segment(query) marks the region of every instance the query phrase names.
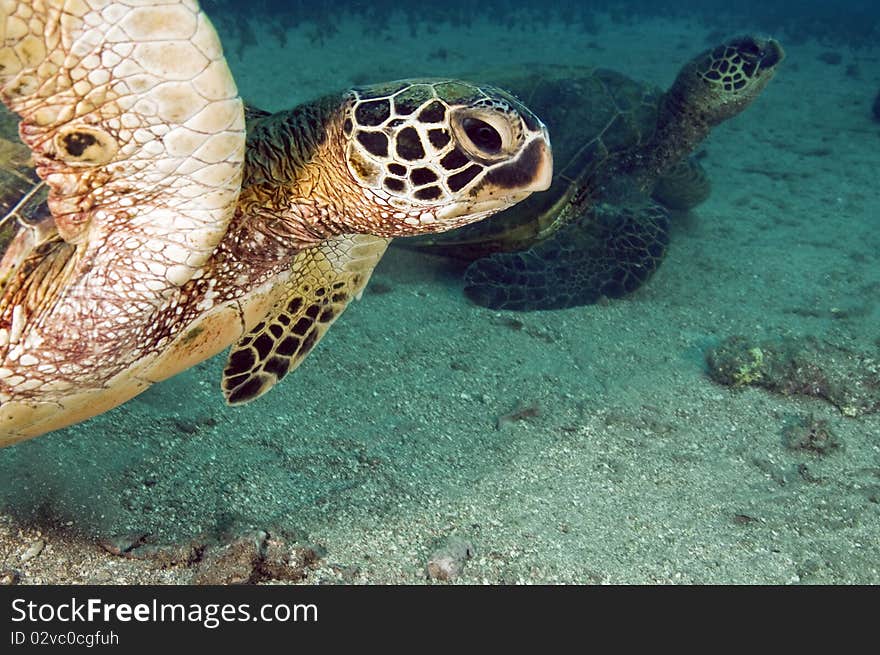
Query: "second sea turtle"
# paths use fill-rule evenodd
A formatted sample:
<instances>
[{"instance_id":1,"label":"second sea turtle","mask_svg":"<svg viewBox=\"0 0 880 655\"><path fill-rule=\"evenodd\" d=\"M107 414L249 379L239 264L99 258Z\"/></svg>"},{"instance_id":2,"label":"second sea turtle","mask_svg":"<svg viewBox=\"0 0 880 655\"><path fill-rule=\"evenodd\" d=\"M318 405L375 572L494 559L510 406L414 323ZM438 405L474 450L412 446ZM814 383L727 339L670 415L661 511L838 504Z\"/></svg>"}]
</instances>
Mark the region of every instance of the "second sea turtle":
<instances>
[{"instance_id":1,"label":"second sea turtle","mask_svg":"<svg viewBox=\"0 0 880 655\"><path fill-rule=\"evenodd\" d=\"M544 119L554 139L555 173L550 191L536 195L488 220L441 235L432 235L411 240L413 246L471 262L465 273L465 294L478 304L491 308L523 311L562 308L595 303L600 297L619 297L635 290L658 268L668 244L669 210L689 210L708 196L709 183L699 164L689 157L714 126L744 111L769 83L785 53L775 40L742 35L701 53L683 67L672 86L666 91L634 80L617 71L574 65L542 65L514 71L489 71L479 76L513 92Z\"/></svg>"}]
</instances>

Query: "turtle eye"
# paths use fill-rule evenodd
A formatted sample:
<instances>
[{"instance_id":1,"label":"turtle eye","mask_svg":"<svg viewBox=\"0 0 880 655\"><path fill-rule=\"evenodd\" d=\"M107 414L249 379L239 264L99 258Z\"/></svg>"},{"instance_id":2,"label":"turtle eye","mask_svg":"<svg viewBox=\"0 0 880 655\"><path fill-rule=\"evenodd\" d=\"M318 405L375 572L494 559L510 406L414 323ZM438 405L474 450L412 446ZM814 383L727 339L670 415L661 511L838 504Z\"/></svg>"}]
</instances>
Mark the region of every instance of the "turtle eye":
<instances>
[{"instance_id":1,"label":"turtle eye","mask_svg":"<svg viewBox=\"0 0 880 655\"><path fill-rule=\"evenodd\" d=\"M514 130L513 118L504 113L493 108L486 108L480 107L475 109L465 109L456 113L453 118L452 125L453 130L463 151L467 152L475 160L484 162L497 161L510 154L511 150L518 145Z\"/></svg>"},{"instance_id":2,"label":"turtle eye","mask_svg":"<svg viewBox=\"0 0 880 655\"><path fill-rule=\"evenodd\" d=\"M480 150L487 154L496 154L500 152L503 144L502 138L498 131L492 126L479 118L468 117L463 119L461 123L464 132L475 146Z\"/></svg>"},{"instance_id":3,"label":"turtle eye","mask_svg":"<svg viewBox=\"0 0 880 655\"><path fill-rule=\"evenodd\" d=\"M740 52L745 55L757 58L763 58L764 52L754 41L750 41L742 44L740 48Z\"/></svg>"}]
</instances>

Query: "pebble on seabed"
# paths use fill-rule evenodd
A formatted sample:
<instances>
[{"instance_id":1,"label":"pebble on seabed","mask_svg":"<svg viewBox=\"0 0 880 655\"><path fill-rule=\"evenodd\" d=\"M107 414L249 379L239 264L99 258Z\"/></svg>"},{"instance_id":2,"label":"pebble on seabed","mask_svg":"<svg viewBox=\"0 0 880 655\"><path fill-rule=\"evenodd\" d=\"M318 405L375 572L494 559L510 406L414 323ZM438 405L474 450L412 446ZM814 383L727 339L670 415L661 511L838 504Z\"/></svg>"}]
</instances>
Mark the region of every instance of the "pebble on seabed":
<instances>
[{"instance_id":1,"label":"pebble on seabed","mask_svg":"<svg viewBox=\"0 0 880 655\"><path fill-rule=\"evenodd\" d=\"M38 539L29 546L21 556L21 561L26 562L38 556L43 550L45 546L45 541L42 539Z\"/></svg>"},{"instance_id":2,"label":"pebble on seabed","mask_svg":"<svg viewBox=\"0 0 880 655\"><path fill-rule=\"evenodd\" d=\"M457 537L452 537L433 552L428 561L426 569L428 577L435 580L450 581L458 577L463 571L466 561L474 556L474 546L467 540Z\"/></svg>"}]
</instances>

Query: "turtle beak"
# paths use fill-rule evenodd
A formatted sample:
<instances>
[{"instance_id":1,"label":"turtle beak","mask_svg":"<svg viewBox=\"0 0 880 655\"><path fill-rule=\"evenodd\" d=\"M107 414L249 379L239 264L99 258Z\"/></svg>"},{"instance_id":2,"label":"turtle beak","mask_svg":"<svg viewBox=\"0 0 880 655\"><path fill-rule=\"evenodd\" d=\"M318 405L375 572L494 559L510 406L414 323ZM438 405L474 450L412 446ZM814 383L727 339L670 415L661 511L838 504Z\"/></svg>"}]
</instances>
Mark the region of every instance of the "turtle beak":
<instances>
[{"instance_id":1,"label":"turtle beak","mask_svg":"<svg viewBox=\"0 0 880 655\"><path fill-rule=\"evenodd\" d=\"M533 192L547 190L551 185L553 173L553 158L547 129L542 124L541 131L528 141L516 158L509 162L489 172L486 179L489 184L499 187L509 194L521 199Z\"/></svg>"},{"instance_id":2,"label":"turtle beak","mask_svg":"<svg viewBox=\"0 0 880 655\"><path fill-rule=\"evenodd\" d=\"M531 192L548 190L552 182L553 172L553 166L552 149L550 143L548 129L543 125L542 133L538 140L539 146L539 150L536 157L536 167L534 180L532 184L525 189Z\"/></svg>"}]
</instances>

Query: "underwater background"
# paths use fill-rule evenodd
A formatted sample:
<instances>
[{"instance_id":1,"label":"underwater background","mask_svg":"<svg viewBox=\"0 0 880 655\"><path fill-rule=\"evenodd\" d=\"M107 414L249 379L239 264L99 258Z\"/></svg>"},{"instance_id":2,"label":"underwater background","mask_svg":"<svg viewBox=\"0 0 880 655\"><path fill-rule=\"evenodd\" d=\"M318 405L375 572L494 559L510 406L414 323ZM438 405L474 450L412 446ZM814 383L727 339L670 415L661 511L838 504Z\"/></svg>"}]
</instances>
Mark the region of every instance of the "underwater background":
<instances>
[{"instance_id":1,"label":"underwater background","mask_svg":"<svg viewBox=\"0 0 880 655\"><path fill-rule=\"evenodd\" d=\"M21 582L188 582L198 578L201 554L260 530L311 550L301 572L306 582L421 583L433 552L462 552L461 583L879 583L880 574L880 105L871 110L880 89L880 5L869 1L727 2L447 0L404 7L398 2L243 2L204 0L244 99L267 110L279 110L352 85L416 76L465 76L492 68L576 62L610 68L666 88L689 58L739 32L758 32L779 39L788 53L774 80L747 111L715 129L698 152L713 184L710 199L687 215L676 216L665 262L645 286L625 298L573 309L526 313L495 311L476 306L463 297L460 265L401 247L390 249L366 289L298 370L256 403L226 408L218 387L225 355L209 360L96 419L0 451L0 570L13 571ZM723 356L730 376L719 375Z\"/></svg>"}]
</instances>

